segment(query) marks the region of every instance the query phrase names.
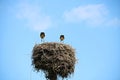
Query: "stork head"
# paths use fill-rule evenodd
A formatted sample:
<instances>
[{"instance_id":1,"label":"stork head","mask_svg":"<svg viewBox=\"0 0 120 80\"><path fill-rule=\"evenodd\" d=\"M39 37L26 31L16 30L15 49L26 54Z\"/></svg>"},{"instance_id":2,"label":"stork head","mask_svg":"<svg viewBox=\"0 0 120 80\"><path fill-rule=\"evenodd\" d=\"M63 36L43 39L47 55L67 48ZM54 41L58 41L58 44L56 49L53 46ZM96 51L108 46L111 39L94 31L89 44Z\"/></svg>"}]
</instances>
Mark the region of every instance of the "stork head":
<instances>
[{"instance_id":1,"label":"stork head","mask_svg":"<svg viewBox=\"0 0 120 80\"><path fill-rule=\"evenodd\" d=\"M45 36L45 33L43 32L42 33L41 31L40 36L42 40Z\"/></svg>"},{"instance_id":2,"label":"stork head","mask_svg":"<svg viewBox=\"0 0 120 80\"><path fill-rule=\"evenodd\" d=\"M63 36L65 35L60 35L60 40L63 41L65 37Z\"/></svg>"}]
</instances>

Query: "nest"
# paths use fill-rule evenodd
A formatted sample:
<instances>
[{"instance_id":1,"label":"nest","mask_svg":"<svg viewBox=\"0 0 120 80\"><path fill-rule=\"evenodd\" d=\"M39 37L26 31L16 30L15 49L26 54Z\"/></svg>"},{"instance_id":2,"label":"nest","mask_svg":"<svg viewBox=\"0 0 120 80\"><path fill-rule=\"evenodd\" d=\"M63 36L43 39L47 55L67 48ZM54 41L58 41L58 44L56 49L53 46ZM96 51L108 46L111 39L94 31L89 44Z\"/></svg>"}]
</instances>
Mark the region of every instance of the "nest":
<instances>
[{"instance_id":1,"label":"nest","mask_svg":"<svg viewBox=\"0 0 120 80\"><path fill-rule=\"evenodd\" d=\"M47 79L50 80L57 80L57 76L59 76L63 78L67 78L68 76L74 72L76 58L75 57L75 51L71 46L61 43L50 42L48 43L47 41L46 43L38 44L35 45L33 49L32 60L32 65L34 66L35 70L39 71L40 70L44 71L45 74Z\"/></svg>"}]
</instances>

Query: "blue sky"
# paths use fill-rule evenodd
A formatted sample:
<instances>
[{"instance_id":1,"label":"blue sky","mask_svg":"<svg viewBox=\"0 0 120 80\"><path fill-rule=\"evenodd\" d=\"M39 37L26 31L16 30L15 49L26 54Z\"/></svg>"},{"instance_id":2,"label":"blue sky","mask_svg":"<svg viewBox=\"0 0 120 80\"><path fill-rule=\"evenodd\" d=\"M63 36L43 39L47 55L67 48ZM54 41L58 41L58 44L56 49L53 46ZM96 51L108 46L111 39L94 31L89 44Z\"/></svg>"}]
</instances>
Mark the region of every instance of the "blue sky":
<instances>
[{"instance_id":1,"label":"blue sky","mask_svg":"<svg viewBox=\"0 0 120 80\"><path fill-rule=\"evenodd\" d=\"M75 70L74 74L69 77L68 80L120 80L120 9L119 11L120 5L120 1L118 0L63 0L1 0L0 3L0 44L1 42L0 51L0 80L45 80L44 75L42 72L36 73L31 65L31 61L32 49L34 45L40 43L39 33L43 30L46 34L45 42L59 42L59 35L64 33L65 37L65 43L68 44L72 45L76 50L76 56L78 60L76 64ZM58 79L61 80L61 78Z\"/></svg>"}]
</instances>

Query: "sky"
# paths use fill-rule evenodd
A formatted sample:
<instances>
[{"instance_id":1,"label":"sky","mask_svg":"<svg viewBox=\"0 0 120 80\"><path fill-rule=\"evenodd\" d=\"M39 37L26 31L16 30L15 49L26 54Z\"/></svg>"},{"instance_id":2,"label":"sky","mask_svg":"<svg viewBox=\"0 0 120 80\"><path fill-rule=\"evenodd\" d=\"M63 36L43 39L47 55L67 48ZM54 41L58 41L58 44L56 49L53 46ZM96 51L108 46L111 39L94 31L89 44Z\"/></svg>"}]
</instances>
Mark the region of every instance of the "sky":
<instances>
[{"instance_id":1,"label":"sky","mask_svg":"<svg viewBox=\"0 0 120 80\"><path fill-rule=\"evenodd\" d=\"M1 43L0 50L0 80L45 80L45 78L43 72L36 72L31 64L32 62L31 56L32 54L32 50L35 44L40 44L41 42L39 35L43 30L46 34L45 41L48 42L59 42L59 36L64 33L65 37L64 43L67 44L71 45L76 51L76 55L77 61L75 67L75 72L68 79L69 80L120 80L120 8L120 0L0 0L0 45ZM58 80L62 80L60 77Z\"/></svg>"}]
</instances>

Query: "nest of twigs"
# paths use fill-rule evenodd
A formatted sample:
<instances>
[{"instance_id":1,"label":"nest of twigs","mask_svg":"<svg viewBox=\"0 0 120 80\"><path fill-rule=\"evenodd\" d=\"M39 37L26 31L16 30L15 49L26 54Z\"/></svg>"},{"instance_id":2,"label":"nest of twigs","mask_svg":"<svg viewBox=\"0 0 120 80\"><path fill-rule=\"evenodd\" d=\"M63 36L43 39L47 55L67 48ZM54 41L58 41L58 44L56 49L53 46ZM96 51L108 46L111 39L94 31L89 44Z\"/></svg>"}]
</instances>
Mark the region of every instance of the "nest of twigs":
<instances>
[{"instance_id":1,"label":"nest of twigs","mask_svg":"<svg viewBox=\"0 0 120 80\"><path fill-rule=\"evenodd\" d=\"M33 49L32 60L32 64L37 71L41 70L45 72L46 78L50 80L57 80L57 76L59 76L63 78L67 78L68 76L74 72L76 58L75 57L75 51L71 46L61 43L48 42L50 43L45 42L47 43L37 44L35 45Z\"/></svg>"}]
</instances>

